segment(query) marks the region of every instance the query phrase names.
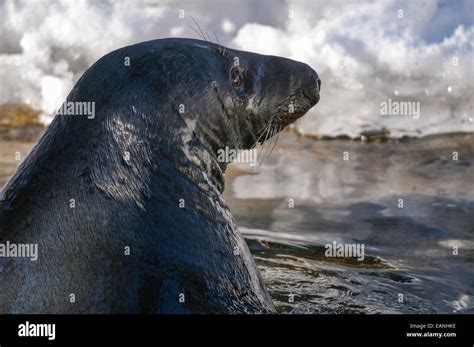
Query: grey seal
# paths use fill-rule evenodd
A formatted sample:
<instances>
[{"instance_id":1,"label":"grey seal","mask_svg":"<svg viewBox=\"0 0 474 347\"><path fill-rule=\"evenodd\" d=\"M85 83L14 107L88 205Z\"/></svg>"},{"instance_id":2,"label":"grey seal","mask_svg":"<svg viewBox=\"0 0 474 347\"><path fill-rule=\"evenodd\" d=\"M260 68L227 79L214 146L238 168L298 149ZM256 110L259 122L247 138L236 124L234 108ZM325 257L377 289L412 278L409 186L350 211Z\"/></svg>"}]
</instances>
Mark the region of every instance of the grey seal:
<instances>
[{"instance_id":1,"label":"grey seal","mask_svg":"<svg viewBox=\"0 0 474 347\"><path fill-rule=\"evenodd\" d=\"M263 142L303 115L319 101L320 80L316 72L306 64L284 58L234 50L206 41L174 38L149 41L118 49L104 56L85 72L68 95L65 105L81 106L57 115L42 138L3 189L0 198L0 243L38 244L38 259L0 257L0 313L274 313L274 306L247 246L222 196L226 163L215 159L220 148L249 149L257 142Z\"/></svg>"}]
</instances>

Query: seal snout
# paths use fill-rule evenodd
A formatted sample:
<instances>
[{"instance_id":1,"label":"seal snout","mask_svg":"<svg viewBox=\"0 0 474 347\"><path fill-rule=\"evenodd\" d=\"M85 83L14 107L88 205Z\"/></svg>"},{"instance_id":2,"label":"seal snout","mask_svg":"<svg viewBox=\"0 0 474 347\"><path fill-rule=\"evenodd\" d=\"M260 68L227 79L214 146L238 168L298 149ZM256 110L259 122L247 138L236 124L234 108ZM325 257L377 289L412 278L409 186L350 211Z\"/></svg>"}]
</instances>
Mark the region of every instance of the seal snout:
<instances>
[{"instance_id":1,"label":"seal snout","mask_svg":"<svg viewBox=\"0 0 474 347\"><path fill-rule=\"evenodd\" d=\"M321 81L317 73L313 69L309 68L305 71L305 79L303 83L302 90L303 96L309 100L311 105L312 106L316 105L320 99L320 95Z\"/></svg>"}]
</instances>

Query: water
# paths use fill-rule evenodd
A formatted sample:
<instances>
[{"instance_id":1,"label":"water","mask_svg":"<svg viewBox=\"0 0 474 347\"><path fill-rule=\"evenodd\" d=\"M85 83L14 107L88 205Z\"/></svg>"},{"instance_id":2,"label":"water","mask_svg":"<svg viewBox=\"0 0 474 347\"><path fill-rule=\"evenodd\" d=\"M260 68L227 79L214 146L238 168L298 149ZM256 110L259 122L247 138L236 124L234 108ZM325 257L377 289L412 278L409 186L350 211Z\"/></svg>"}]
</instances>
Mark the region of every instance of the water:
<instances>
[{"instance_id":1,"label":"water","mask_svg":"<svg viewBox=\"0 0 474 347\"><path fill-rule=\"evenodd\" d=\"M472 169L474 162L474 135L443 136L383 143L365 143L342 140L324 141L313 141L286 134L278 144L277 148L257 172L248 172L244 166L232 168L228 174L225 196L254 256L279 312L305 313L474 313L474 178ZM341 243L362 243L365 247L365 257L362 262L352 258L325 258L325 245L334 241ZM289 199L294 199L294 208L289 208ZM344 152L348 152L349 160L343 161ZM458 160L452 160L454 152L458 152ZM458 247L458 255L453 254L454 246ZM399 199L403 199L403 208L399 208Z\"/></svg>"},{"instance_id":2,"label":"water","mask_svg":"<svg viewBox=\"0 0 474 347\"><path fill-rule=\"evenodd\" d=\"M297 137L290 133L283 133L274 151L257 171L249 171L245 165L231 165L226 175L225 197L240 228L248 243L279 313L474 313L474 175L474 134L431 137L382 143L364 143L344 140L318 141ZM23 160L34 143L2 140L0 144L0 186L12 174L19 162L14 160L17 151ZM360 243L365 245L365 256L363 262L350 258L326 258L324 245L334 241L341 243ZM294 208L289 208L289 199L294 199ZM453 246L458 246L458 255L453 255ZM349 155L349 160L343 161L344 151ZM452 160L454 152L458 152L458 160ZM399 199L403 199L403 208L399 208Z\"/></svg>"}]
</instances>

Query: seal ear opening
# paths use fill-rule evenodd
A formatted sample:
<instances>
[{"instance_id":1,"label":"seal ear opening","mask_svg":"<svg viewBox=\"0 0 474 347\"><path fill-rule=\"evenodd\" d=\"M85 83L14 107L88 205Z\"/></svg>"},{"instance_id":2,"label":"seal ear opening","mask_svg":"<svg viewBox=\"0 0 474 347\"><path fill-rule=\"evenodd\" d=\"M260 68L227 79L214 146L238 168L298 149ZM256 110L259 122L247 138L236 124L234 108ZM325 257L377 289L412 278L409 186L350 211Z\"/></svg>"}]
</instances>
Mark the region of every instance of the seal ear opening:
<instances>
[{"instance_id":1,"label":"seal ear opening","mask_svg":"<svg viewBox=\"0 0 474 347\"><path fill-rule=\"evenodd\" d=\"M232 86L237 87L238 87L242 84L243 78L243 70L238 66L232 66L229 72L229 78Z\"/></svg>"},{"instance_id":2,"label":"seal ear opening","mask_svg":"<svg viewBox=\"0 0 474 347\"><path fill-rule=\"evenodd\" d=\"M241 98L245 98L254 93L253 82L253 75L251 71L240 66L233 65L229 71L229 77L230 83L233 88L237 94Z\"/></svg>"}]
</instances>

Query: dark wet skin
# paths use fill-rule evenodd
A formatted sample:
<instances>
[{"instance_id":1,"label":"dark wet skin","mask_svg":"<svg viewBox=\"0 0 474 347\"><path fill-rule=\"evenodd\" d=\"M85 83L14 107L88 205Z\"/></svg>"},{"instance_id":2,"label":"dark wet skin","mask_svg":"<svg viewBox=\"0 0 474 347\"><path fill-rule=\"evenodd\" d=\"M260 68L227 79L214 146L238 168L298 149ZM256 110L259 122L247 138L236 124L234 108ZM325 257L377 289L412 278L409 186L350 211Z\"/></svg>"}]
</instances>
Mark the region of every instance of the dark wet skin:
<instances>
[{"instance_id":1,"label":"dark wet skin","mask_svg":"<svg viewBox=\"0 0 474 347\"><path fill-rule=\"evenodd\" d=\"M225 164L216 161L217 150L224 147L247 149L268 139L308 111L319 99L320 81L315 71L305 64L286 59L233 50L203 41L186 39L166 39L146 42L120 49L103 57L84 74L68 96L67 101L95 101L95 119L77 115L58 115L45 134L2 191L0 203L0 242L38 243L39 255L37 262L19 258L0 258L0 313L262 313L274 311L274 306L248 249L223 198ZM124 64L125 57L130 57L130 67ZM70 293L75 295L75 303L70 303ZM126 246L131 255L125 255Z\"/></svg>"}]
</instances>

